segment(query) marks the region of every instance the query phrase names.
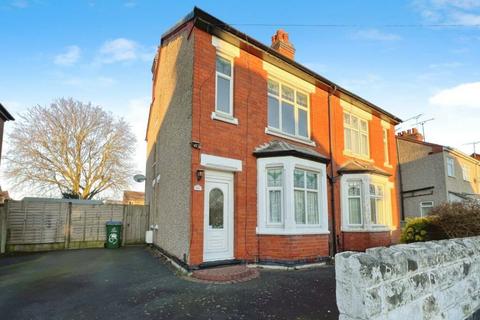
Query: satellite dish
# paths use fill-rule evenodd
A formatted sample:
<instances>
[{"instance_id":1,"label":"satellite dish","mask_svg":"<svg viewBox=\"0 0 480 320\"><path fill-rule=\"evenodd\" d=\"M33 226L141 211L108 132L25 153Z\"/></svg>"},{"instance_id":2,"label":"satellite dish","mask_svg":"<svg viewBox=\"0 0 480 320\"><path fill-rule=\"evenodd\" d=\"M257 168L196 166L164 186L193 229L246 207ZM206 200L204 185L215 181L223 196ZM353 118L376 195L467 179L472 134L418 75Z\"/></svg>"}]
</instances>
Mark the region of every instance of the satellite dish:
<instances>
[{"instance_id":1,"label":"satellite dish","mask_svg":"<svg viewBox=\"0 0 480 320\"><path fill-rule=\"evenodd\" d=\"M143 174L137 174L133 176L134 181L138 182L139 183L143 182L147 179L146 178Z\"/></svg>"}]
</instances>

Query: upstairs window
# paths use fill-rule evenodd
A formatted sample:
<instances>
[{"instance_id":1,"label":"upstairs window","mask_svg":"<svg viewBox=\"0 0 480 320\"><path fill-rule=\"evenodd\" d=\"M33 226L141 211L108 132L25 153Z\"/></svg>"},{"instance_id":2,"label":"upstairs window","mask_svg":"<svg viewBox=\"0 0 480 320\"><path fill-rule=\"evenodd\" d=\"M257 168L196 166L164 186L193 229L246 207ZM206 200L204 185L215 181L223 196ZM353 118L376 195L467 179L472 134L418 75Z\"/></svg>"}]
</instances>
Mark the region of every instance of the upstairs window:
<instances>
[{"instance_id":1,"label":"upstairs window","mask_svg":"<svg viewBox=\"0 0 480 320\"><path fill-rule=\"evenodd\" d=\"M470 181L470 168L468 166L464 165L462 167L463 180L466 181Z\"/></svg>"},{"instance_id":2,"label":"upstairs window","mask_svg":"<svg viewBox=\"0 0 480 320\"><path fill-rule=\"evenodd\" d=\"M389 154L388 134L388 129L384 128L383 131L383 138L384 156L384 160L385 164L389 164L390 163Z\"/></svg>"},{"instance_id":3,"label":"upstairs window","mask_svg":"<svg viewBox=\"0 0 480 320\"><path fill-rule=\"evenodd\" d=\"M344 113L344 128L345 150L350 153L364 157L369 157L369 136L368 123L367 121L356 116L348 113Z\"/></svg>"},{"instance_id":4,"label":"upstairs window","mask_svg":"<svg viewBox=\"0 0 480 320\"><path fill-rule=\"evenodd\" d=\"M453 158L448 157L447 160L447 175L450 177L455 177L455 163Z\"/></svg>"},{"instance_id":5,"label":"upstairs window","mask_svg":"<svg viewBox=\"0 0 480 320\"><path fill-rule=\"evenodd\" d=\"M308 95L293 88L273 80L268 80L268 127L289 135L304 138L309 138L309 102Z\"/></svg>"},{"instance_id":6,"label":"upstairs window","mask_svg":"<svg viewBox=\"0 0 480 320\"><path fill-rule=\"evenodd\" d=\"M216 61L216 103L215 112L221 115L233 117L233 72L232 61L218 55L217 54Z\"/></svg>"}]
</instances>

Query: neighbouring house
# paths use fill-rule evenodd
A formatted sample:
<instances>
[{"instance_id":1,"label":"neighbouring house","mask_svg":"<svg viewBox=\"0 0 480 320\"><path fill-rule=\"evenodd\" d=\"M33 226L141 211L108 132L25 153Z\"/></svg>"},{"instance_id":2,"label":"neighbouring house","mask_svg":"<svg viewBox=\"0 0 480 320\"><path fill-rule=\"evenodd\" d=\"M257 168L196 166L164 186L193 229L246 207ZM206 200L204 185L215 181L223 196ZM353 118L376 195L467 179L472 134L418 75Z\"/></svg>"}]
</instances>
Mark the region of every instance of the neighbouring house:
<instances>
[{"instance_id":1,"label":"neighbouring house","mask_svg":"<svg viewBox=\"0 0 480 320\"><path fill-rule=\"evenodd\" d=\"M145 201L145 194L144 192L130 191L124 191L123 196L123 204L132 205L144 205Z\"/></svg>"},{"instance_id":2,"label":"neighbouring house","mask_svg":"<svg viewBox=\"0 0 480 320\"><path fill-rule=\"evenodd\" d=\"M154 244L186 267L195 268L227 261L290 264L321 261L339 251L364 249L396 242L399 236L399 187L397 183L397 158L394 127L401 120L388 112L330 81L295 61L295 50L286 31L278 30L272 38L271 46L264 45L196 7L192 12L163 35L152 66L153 80L152 99L147 130L146 202L150 207L150 224L159 225L153 236Z\"/></svg>"},{"instance_id":3,"label":"neighbouring house","mask_svg":"<svg viewBox=\"0 0 480 320\"><path fill-rule=\"evenodd\" d=\"M0 164L1 166L2 151L3 139L4 127L4 123L7 121L13 121L14 119L12 115L8 112L4 106L0 103ZM0 185L0 204L9 199L9 195L7 191L2 191L1 187L1 183Z\"/></svg>"},{"instance_id":4,"label":"neighbouring house","mask_svg":"<svg viewBox=\"0 0 480 320\"><path fill-rule=\"evenodd\" d=\"M415 128L407 131L400 132L397 136L399 163L401 175L403 210L404 218L426 216L434 206L447 202L451 202L480 199L480 162L475 154L471 156L453 148L424 141L423 137Z\"/></svg>"}]
</instances>

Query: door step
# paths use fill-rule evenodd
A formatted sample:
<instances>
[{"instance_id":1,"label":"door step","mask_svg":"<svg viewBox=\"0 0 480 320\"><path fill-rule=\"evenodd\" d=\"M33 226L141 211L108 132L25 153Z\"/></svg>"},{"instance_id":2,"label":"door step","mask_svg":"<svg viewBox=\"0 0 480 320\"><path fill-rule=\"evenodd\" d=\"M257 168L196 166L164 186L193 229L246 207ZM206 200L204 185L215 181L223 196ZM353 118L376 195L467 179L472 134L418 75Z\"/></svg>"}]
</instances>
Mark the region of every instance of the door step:
<instances>
[{"instance_id":1,"label":"door step","mask_svg":"<svg viewBox=\"0 0 480 320\"><path fill-rule=\"evenodd\" d=\"M233 266L228 266L212 268L197 270L192 272L192 278L202 281L206 282L221 283L233 283L247 281L258 277L260 274L258 270L254 268L250 268L245 265L235 265Z\"/></svg>"}]
</instances>

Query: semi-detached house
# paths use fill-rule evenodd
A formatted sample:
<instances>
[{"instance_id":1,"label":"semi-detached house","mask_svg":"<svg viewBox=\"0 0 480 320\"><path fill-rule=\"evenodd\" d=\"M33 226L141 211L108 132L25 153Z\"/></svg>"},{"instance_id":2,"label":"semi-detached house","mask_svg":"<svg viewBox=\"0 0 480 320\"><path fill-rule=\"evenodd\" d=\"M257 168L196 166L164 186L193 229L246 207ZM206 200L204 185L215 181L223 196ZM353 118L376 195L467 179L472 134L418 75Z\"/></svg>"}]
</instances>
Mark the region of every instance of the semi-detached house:
<instances>
[{"instance_id":1,"label":"semi-detached house","mask_svg":"<svg viewBox=\"0 0 480 320\"><path fill-rule=\"evenodd\" d=\"M344 250L363 250L369 247L391 244L399 238L397 163L394 127L401 120L386 111L308 69L294 60L295 50L286 32L280 30L273 36L271 46L266 46L196 7L192 12L163 35L152 67L153 79L152 101L147 130L146 200L150 206L155 245L186 267L193 268L231 261L290 264L321 261L336 252Z\"/></svg>"}]
</instances>

